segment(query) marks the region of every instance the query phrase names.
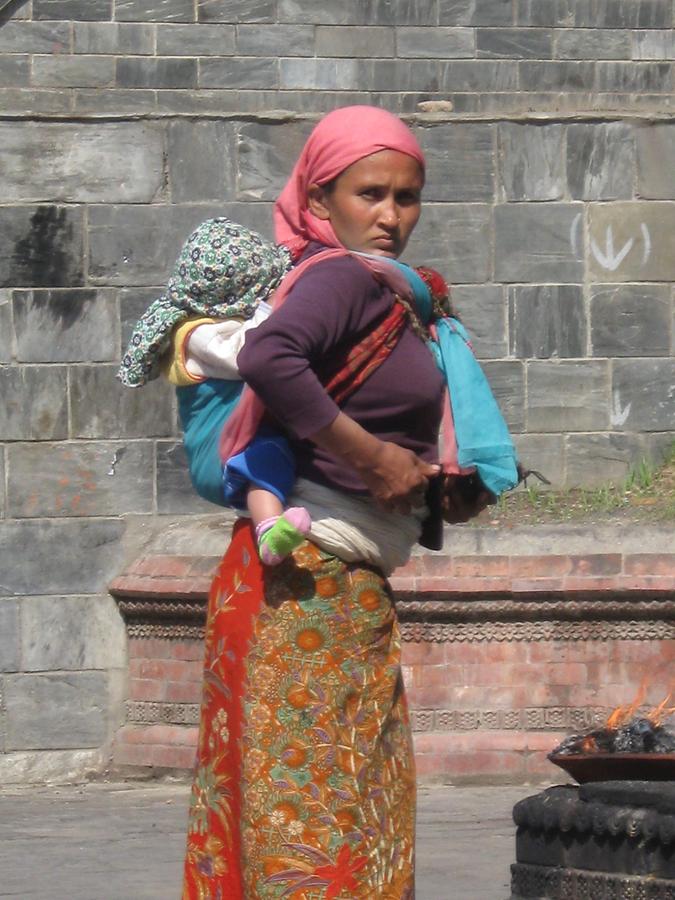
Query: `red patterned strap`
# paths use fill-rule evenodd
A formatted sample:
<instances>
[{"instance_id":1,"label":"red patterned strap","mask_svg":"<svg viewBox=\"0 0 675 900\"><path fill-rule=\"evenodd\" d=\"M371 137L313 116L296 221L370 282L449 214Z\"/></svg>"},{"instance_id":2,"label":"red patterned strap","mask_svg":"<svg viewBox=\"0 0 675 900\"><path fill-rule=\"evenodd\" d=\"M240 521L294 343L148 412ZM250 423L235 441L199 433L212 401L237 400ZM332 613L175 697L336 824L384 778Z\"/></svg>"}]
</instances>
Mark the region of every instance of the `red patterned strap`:
<instances>
[{"instance_id":1,"label":"red patterned strap","mask_svg":"<svg viewBox=\"0 0 675 900\"><path fill-rule=\"evenodd\" d=\"M400 303L395 302L387 315L377 327L347 352L338 369L324 384L328 393L337 404L341 404L385 361L396 345L403 331L406 321L406 312Z\"/></svg>"}]
</instances>

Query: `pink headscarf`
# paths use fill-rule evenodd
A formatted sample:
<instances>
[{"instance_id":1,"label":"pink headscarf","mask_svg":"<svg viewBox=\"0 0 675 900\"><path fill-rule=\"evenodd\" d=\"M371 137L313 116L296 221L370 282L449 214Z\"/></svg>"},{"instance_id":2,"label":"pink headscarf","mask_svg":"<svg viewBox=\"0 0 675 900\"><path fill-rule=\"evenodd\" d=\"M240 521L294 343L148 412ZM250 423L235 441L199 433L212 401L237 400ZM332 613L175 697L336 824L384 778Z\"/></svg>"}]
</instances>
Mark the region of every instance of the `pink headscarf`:
<instances>
[{"instance_id":1,"label":"pink headscarf","mask_svg":"<svg viewBox=\"0 0 675 900\"><path fill-rule=\"evenodd\" d=\"M275 235L277 242L288 247L294 258L299 257L312 239L330 247L342 247L329 221L319 220L309 210L307 204L307 191L310 184L324 184L332 180L353 163L376 152L387 149L402 152L416 159L424 172L425 160L421 149L411 130L396 116L379 108L364 105L340 108L326 115L312 131L275 206L274 213Z\"/></svg>"}]
</instances>

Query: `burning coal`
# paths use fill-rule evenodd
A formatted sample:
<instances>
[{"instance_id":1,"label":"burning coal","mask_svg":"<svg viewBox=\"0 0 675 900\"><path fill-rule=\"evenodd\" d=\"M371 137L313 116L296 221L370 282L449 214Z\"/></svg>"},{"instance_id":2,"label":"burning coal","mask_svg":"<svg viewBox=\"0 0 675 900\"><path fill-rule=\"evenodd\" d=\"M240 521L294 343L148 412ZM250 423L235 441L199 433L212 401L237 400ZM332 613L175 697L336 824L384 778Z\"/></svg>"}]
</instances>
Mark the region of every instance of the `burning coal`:
<instances>
[{"instance_id":1,"label":"burning coal","mask_svg":"<svg viewBox=\"0 0 675 900\"><path fill-rule=\"evenodd\" d=\"M646 690L642 687L634 703L618 707L611 713L603 727L584 734L573 735L563 740L551 755L586 755L612 753L675 753L675 733L664 724L664 720L675 712L675 707L668 706L672 695L668 695L658 706L646 712L639 712Z\"/></svg>"}]
</instances>

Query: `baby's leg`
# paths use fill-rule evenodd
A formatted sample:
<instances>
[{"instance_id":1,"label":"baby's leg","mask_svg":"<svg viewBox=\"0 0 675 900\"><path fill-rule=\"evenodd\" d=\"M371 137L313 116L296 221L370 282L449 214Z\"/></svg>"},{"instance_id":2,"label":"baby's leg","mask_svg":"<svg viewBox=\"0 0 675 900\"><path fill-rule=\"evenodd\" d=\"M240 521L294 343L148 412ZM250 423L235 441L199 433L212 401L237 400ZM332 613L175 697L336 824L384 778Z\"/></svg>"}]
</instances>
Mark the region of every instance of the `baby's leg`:
<instances>
[{"instance_id":1,"label":"baby's leg","mask_svg":"<svg viewBox=\"0 0 675 900\"><path fill-rule=\"evenodd\" d=\"M251 484L247 493L247 504L255 528L261 560L268 565L277 565L304 541L311 527L311 520L306 510L301 507L290 508L284 512L281 502L272 492Z\"/></svg>"}]
</instances>

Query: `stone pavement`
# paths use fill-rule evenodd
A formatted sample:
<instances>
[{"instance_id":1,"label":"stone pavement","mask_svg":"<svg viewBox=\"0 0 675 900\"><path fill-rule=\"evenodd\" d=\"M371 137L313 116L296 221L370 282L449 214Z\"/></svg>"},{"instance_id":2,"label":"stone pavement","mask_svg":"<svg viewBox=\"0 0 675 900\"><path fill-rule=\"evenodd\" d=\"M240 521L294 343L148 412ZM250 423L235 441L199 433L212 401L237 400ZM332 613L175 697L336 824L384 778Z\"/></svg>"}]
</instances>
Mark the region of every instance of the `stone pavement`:
<instances>
[{"instance_id":1,"label":"stone pavement","mask_svg":"<svg viewBox=\"0 0 675 900\"><path fill-rule=\"evenodd\" d=\"M134 782L130 783L93 783L79 786L6 789L0 793L0 896L29 900L178 900L189 788L184 782ZM506 900L509 896L509 866L514 860L514 830L510 812L516 801L541 789L532 786L486 787L421 786L420 791L417 862L417 900Z\"/></svg>"}]
</instances>

